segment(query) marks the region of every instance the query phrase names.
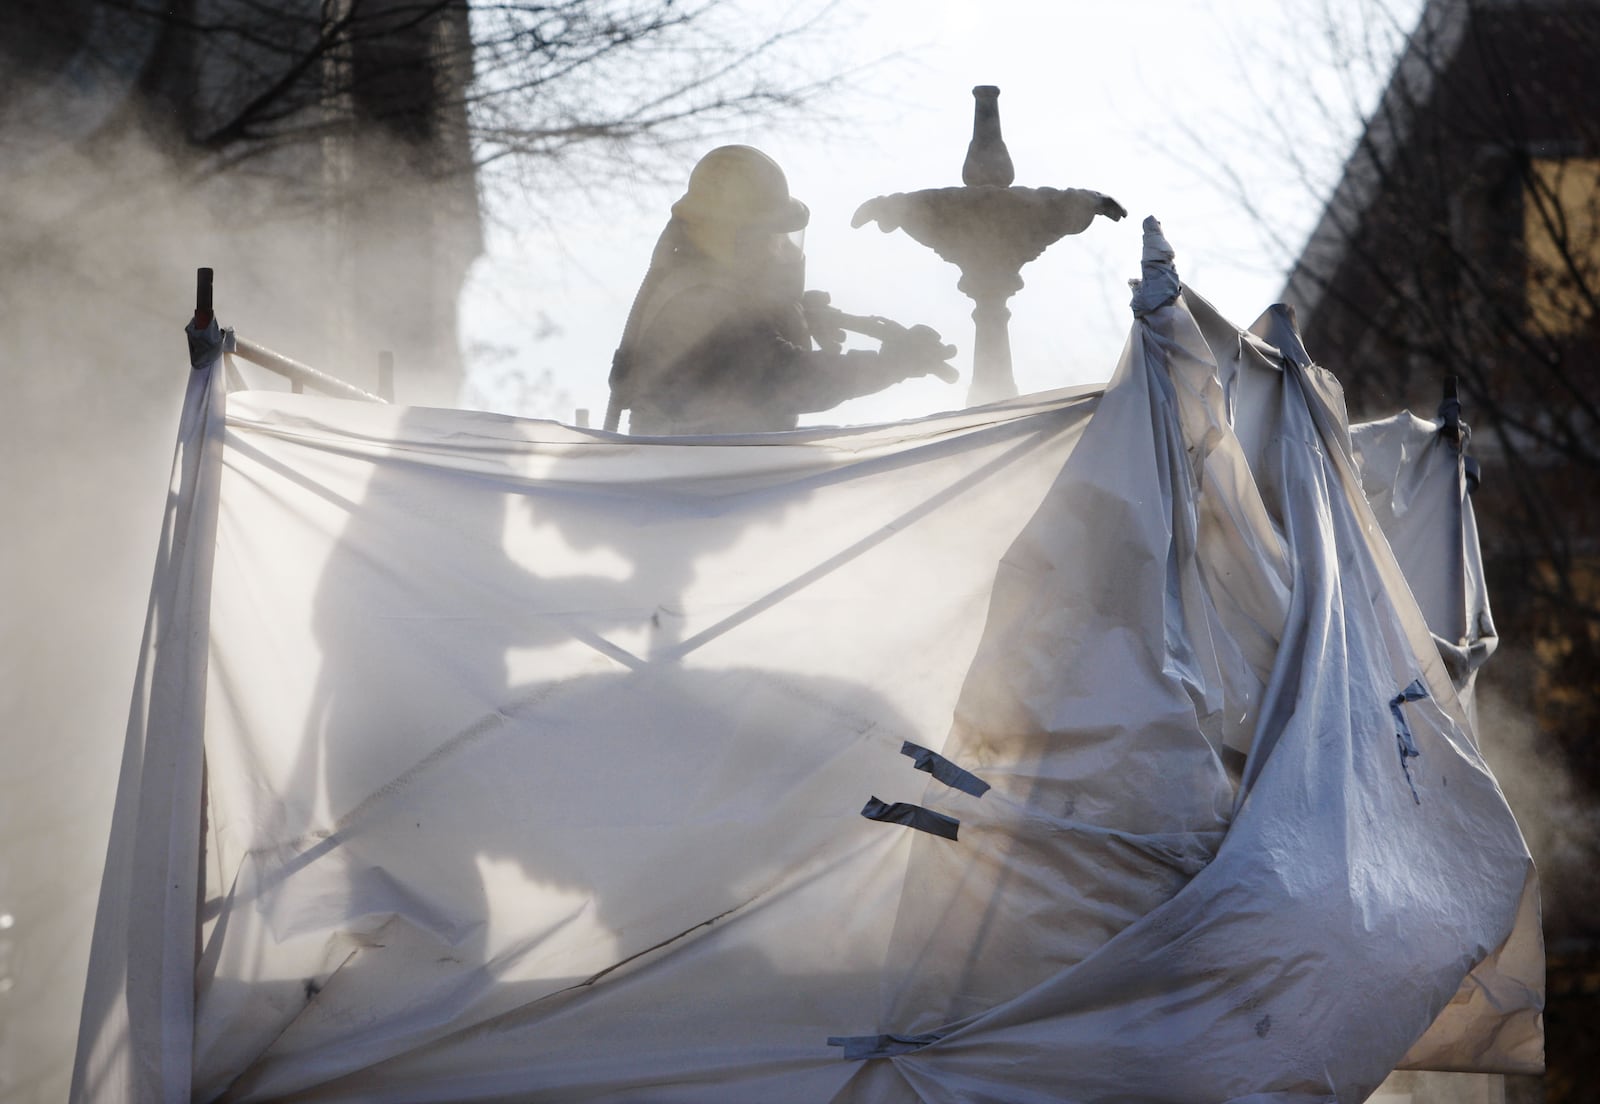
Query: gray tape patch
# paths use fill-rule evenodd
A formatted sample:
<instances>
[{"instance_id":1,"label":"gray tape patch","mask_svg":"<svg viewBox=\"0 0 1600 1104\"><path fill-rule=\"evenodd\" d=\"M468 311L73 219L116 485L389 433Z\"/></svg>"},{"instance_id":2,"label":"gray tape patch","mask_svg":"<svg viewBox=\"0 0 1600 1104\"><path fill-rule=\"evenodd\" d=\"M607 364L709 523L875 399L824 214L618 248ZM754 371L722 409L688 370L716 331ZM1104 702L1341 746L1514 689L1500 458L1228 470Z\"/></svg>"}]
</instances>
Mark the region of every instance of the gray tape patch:
<instances>
[{"instance_id":1,"label":"gray tape patch","mask_svg":"<svg viewBox=\"0 0 1600 1104\"><path fill-rule=\"evenodd\" d=\"M956 819L915 804L903 802L886 803L872 795L860 814L870 820L888 823L894 823L956 841L960 822Z\"/></svg>"},{"instance_id":2,"label":"gray tape patch","mask_svg":"<svg viewBox=\"0 0 1600 1104\"><path fill-rule=\"evenodd\" d=\"M990 784L968 771L958 766L943 756L919 745L907 741L902 744L901 753L912 758L915 769L929 773L937 780L952 788L980 798L991 788Z\"/></svg>"},{"instance_id":3,"label":"gray tape patch","mask_svg":"<svg viewBox=\"0 0 1600 1104\"><path fill-rule=\"evenodd\" d=\"M1419 795L1409 769L1409 759L1420 757L1420 751L1417 747L1402 708L1404 703L1428 697L1428 691L1420 680L1414 680L1389 702L1395 724L1397 741L1401 766L1416 803L1421 804Z\"/></svg>"},{"instance_id":4,"label":"gray tape patch","mask_svg":"<svg viewBox=\"0 0 1600 1104\"><path fill-rule=\"evenodd\" d=\"M844 1060L861 1060L890 1057L911 1052L938 1041L942 1036L938 1034L903 1035L890 1034L844 1037L829 1037L826 1044L844 1048Z\"/></svg>"}]
</instances>

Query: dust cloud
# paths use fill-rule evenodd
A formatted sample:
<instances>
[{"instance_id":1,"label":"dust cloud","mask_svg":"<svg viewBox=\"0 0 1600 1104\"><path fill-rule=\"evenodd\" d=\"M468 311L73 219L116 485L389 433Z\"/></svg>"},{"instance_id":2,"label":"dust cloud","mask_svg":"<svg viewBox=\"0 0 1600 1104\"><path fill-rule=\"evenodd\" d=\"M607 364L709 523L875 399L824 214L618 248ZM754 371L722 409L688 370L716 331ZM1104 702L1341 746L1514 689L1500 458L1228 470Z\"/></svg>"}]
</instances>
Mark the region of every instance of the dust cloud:
<instances>
[{"instance_id":1,"label":"dust cloud","mask_svg":"<svg viewBox=\"0 0 1600 1104\"><path fill-rule=\"evenodd\" d=\"M1593 931L1600 908L1600 882L1593 874L1600 866L1600 808L1564 764L1561 749L1545 736L1517 700L1535 676L1535 661L1528 649L1513 642L1500 648L1481 674L1477 693L1480 745L1515 815L1539 871L1544 928L1552 937L1550 951L1559 953L1563 935Z\"/></svg>"},{"instance_id":2,"label":"dust cloud","mask_svg":"<svg viewBox=\"0 0 1600 1104\"><path fill-rule=\"evenodd\" d=\"M401 401L452 402L460 380L453 312L462 274L479 247L475 205L444 233L438 183L391 173L352 190L359 166L323 141L223 171L163 153L163 119L140 118L126 106L85 141L51 141L0 118L0 277L0 438L4 633L0 640L0 730L6 767L0 774L0 1101L43 1104L66 1099L95 906L180 407L189 371L183 328L193 310L196 266L215 267L217 317L251 339L371 389L381 349L396 351ZM282 381L244 366L251 385L282 388ZM367 164L397 163L368 149Z\"/></svg>"},{"instance_id":3,"label":"dust cloud","mask_svg":"<svg viewBox=\"0 0 1600 1104\"><path fill-rule=\"evenodd\" d=\"M217 316L245 336L369 388L375 383L378 350L396 350L402 401L452 402L459 377L454 316L459 279L478 248L476 212L461 211L458 186L440 203L439 181L372 173L320 146L287 151L229 171L171 158L157 139L163 122L127 116L89 142L17 147L0 138L0 358L0 492L4 630L0 637L0 731L6 767L0 773L0 1101L39 1104L65 1100L95 905L180 404L189 371L182 329L192 310L195 267L215 267ZM1598 821L1530 720L1495 686L1523 667L1504 649L1485 672L1479 699L1483 744L1543 873L1546 915L1568 930L1595 913ZM404 161L368 150L369 166ZM254 372L251 384L283 386Z\"/></svg>"}]
</instances>

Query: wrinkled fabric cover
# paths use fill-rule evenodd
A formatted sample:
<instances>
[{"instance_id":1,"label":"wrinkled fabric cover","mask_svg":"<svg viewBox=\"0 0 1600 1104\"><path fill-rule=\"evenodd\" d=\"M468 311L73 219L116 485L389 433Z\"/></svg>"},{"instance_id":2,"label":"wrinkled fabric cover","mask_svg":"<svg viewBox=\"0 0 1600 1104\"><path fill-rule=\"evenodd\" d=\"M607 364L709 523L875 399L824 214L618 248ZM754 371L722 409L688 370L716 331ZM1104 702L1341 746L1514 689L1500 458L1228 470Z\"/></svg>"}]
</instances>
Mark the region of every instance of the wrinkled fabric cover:
<instances>
[{"instance_id":1,"label":"wrinkled fabric cover","mask_svg":"<svg viewBox=\"0 0 1600 1104\"><path fill-rule=\"evenodd\" d=\"M1404 412L1390 418L1351 426L1349 438L1373 521L1385 537L1454 685L1471 734L1476 722L1472 693L1477 671L1496 646L1476 526L1459 447L1439 435L1439 425ZM1532 1073L1542 1070L1544 976L1537 879L1530 867L1513 930L1501 947L1473 969L1439 1017L1398 1064L1402 1070ZM1185 294L1215 359L1230 418L1263 487L1277 484L1269 446L1282 417L1278 397L1283 359L1309 366L1310 360L1282 307L1271 308L1243 334L1192 291ZM1329 392L1330 410L1344 417L1337 393ZM1285 345L1284 357L1258 339L1267 338ZM1434 1091L1462 1092L1460 1084Z\"/></svg>"},{"instance_id":2,"label":"wrinkled fabric cover","mask_svg":"<svg viewBox=\"0 0 1600 1104\"><path fill-rule=\"evenodd\" d=\"M1362 485L1376 519L1403 570L1470 715L1476 674L1498 645L1489 602L1480 545L1460 447L1440 434L1440 423L1404 411L1389 418L1352 426L1351 435L1362 473Z\"/></svg>"},{"instance_id":3,"label":"wrinkled fabric cover","mask_svg":"<svg viewBox=\"0 0 1600 1104\"><path fill-rule=\"evenodd\" d=\"M468 412L373 407L303 396L235 394L226 419L185 419L215 478L174 482L215 525L214 546L174 545L159 570L145 665L156 683L204 678L203 748L185 696L136 700L81 1041L77 1100L516 1101L1361 1101L1512 932L1532 866L1415 602L1362 494L1335 383L1318 369L1283 364L1181 298L1139 319L1110 388L1049 394L897 426L652 442ZM1514 990L1451 1029L1485 1036L1537 998ZM193 1021L138 1022L154 995L191 986ZM1538 1040L1484 1053L1481 1068L1529 1068ZM1216 353L1254 360L1242 406L1237 365Z\"/></svg>"},{"instance_id":4,"label":"wrinkled fabric cover","mask_svg":"<svg viewBox=\"0 0 1600 1104\"><path fill-rule=\"evenodd\" d=\"M213 318L207 329L186 328L192 364L179 430L112 820L111 840L97 908L71 1092L73 1100L186 1100L191 1060L199 826L204 799L202 780L209 636L209 600L223 454L225 394L221 381L222 332Z\"/></svg>"},{"instance_id":5,"label":"wrinkled fabric cover","mask_svg":"<svg viewBox=\"0 0 1600 1104\"><path fill-rule=\"evenodd\" d=\"M1351 434L1367 499L1428 624L1466 713L1476 729L1474 690L1477 673L1497 645L1474 514L1460 447L1441 434L1440 423L1403 412L1392 417L1352 426ZM1542 1067L1543 954L1537 880L1529 874L1513 932L1499 952L1476 967L1427 1033L1414 1044L1400 1065L1402 1069L1467 1071L1488 1069L1530 1073Z\"/></svg>"}]
</instances>

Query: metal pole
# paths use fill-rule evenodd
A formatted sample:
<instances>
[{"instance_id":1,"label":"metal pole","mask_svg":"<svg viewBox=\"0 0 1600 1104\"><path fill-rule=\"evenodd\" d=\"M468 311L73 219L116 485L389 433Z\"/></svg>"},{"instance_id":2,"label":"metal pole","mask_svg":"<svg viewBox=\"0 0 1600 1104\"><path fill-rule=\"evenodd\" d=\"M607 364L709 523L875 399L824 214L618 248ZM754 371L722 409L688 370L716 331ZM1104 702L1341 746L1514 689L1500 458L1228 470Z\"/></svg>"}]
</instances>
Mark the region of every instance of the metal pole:
<instances>
[{"instance_id":1,"label":"metal pole","mask_svg":"<svg viewBox=\"0 0 1600 1104\"><path fill-rule=\"evenodd\" d=\"M395 398L394 379L394 355L392 351L380 351L379 358L377 394L385 402L393 403Z\"/></svg>"},{"instance_id":2,"label":"metal pole","mask_svg":"<svg viewBox=\"0 0 1600 1104\"><path fill-rule=\"evenodd\" d=\"M297 390L308 387L338 397L372 402L385 403L385 399L271 350L235 335L233 352L236 356L288 378Z\"/></svg>"},{"instance_id":3,"label":"metal pole","mask_svg":"<svg viewBox=\"0 0 1600 1104\"><path fill-rule=\"evenodd\" d=\"M213 315L213 284L214 270L209 267L199 267L196 271L197 275L196 288L196 303L193 323L196 330L203 330L210 325Z\"/></svg>"},{"instance_id":4,"label":"metal pole","mask_svg":"<svg viewBox=\"0 0 1600 1104\"><path fill-rule=\"evenodd\" d=\"M1443 423L1440 432L1448 439L1459 446L1462 441L1458 376L1454 374L1448 374L1444 377L1443 392L1439 412Z\"/></svg>"}]
</instances>

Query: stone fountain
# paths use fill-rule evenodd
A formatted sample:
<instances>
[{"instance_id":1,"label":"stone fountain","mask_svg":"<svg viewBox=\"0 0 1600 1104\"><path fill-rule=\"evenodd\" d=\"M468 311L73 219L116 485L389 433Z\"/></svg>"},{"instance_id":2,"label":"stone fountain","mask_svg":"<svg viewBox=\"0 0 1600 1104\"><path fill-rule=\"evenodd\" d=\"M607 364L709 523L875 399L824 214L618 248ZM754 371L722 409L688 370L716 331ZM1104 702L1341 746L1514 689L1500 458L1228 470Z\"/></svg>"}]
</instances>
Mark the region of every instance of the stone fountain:
<instances>
[{"instance_id":1,"label":"stone fountain","mask_svg":"<svg viewBox=\"0 0 1600 1104\"><path fill-rule=\"evenodd\" d=\"M1010 354L1007 299L1025 285L1019 271L1059 238L1084 231L1098 214L1118 221L1127 211L1112 198L1090 190L1012 186L1014 170L1000 131L997 86L974 87L974 129L962 175L964 185L880 196L862 203L851 221L856 228L875 220L884 234L900 228L962 271L956 287L974 301L973 373L968 405L997 401L1017 395Z\"/></svg>"}]
</instances>

